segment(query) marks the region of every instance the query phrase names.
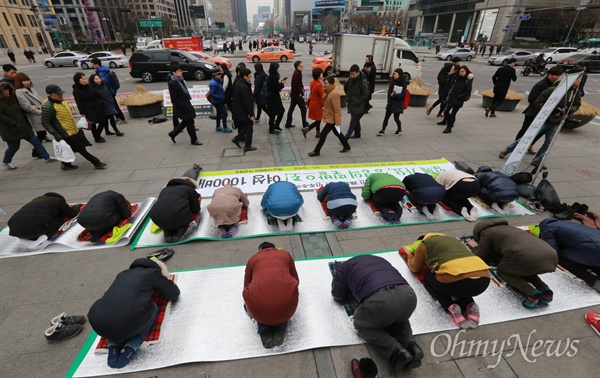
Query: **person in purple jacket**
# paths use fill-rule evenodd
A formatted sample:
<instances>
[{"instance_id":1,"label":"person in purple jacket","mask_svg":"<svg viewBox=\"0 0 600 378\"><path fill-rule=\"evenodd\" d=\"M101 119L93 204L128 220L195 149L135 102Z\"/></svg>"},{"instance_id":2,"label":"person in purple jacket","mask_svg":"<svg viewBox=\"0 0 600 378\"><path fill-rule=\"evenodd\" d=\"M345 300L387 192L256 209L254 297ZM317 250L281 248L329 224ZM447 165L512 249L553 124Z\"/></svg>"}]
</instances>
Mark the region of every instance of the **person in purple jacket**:
<instances>
[{"instance_id":1,"label":"person in purple jacket","mask_svg":"<svg viewBox=\"0 0 600 378\"><path fill-rule=\"evenodd\" d=\"M351 258L336 268L336 273L332 283L332 295L336 301L344 301L347 296L351 295L360 303L354 313L354 325L359 335L368 342L374 345L387 360L390 368L395 371L402 370L408 370L420 366L424 353L414 339L409 319L416 307L417 301L416 295L411 287L398 271L386 260L380 257L372 255L362 255Z\"/></svg>"}]
</instances>

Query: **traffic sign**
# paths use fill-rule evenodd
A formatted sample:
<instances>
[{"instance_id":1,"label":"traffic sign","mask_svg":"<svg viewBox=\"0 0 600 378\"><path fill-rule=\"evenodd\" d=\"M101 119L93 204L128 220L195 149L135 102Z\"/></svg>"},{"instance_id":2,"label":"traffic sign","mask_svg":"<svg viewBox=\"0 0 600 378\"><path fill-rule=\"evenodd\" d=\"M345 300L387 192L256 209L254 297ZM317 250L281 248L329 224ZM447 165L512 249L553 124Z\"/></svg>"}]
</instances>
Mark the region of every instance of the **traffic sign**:
<instances>
[{"instance_id":1,"label":"traffic sign","mask_svg":"<svg viewBox=\"0 0 600 378\"><path fill-rule=\"evenodd\" d=\"M276 33L279 33L281 29L280 27L275 27L274 29Z\"/></svg>"},{"instance_id":2,"label":"traffic sign","mask_svg":"<svg viewBox=\"0 0 600 378\"><path fill-rule=\"evenodd\" d=\"M139 22L139 26L142 28L159 28L163 26L163 24L162 20L140 20Z\"/></svg>"},{"instance_id":3,"label":"traffic sign","mask_svg":"<svg viewBox=\"0 0 600 378\"><path fill-rule=\"evenodd\" d=\"M315 31L321 31L322 29L322 25L320 24L314 24L313 27Z\"/></svg>"},{"instance_id":4,"label":"traffic sign","mask_svg":"<svg viewBox=\"0 0 600 378\"><path fill-rule=\"evenodd\" d=\"M264 31L266 33L270 33L271 29L269 28L265 28Z\"/></svg>"},{"instance_id":5,"label":"traffic sign","mask_svg":"<svg viewBox=\"0 0 600 378\"><path fill-rule=\"evenodd\" d=\"M531 15L522 15L524 16L519 16L518 19L520 21L527 21L531 19Z\"/></svg>"}]
</instances>

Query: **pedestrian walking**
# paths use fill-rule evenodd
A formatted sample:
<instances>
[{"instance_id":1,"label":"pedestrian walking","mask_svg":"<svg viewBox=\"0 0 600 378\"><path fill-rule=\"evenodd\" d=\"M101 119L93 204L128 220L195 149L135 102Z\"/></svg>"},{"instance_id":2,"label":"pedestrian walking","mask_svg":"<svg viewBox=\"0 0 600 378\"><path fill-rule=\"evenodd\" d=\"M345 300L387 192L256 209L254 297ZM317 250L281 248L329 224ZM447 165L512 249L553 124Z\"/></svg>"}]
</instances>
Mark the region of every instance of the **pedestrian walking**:
<instances>
[{"instance_id":1,"label":"pedestrian walking","mask_svg":"<svg viewBox=\"0 0 600 378\"><path fill-rule=\"evenodd\" d=\"M404 75L402 68L397 68L390 79L388 86L386 111L381 129L377 134L377 136L383 136L387 127L389 119L393 113L394 117L394 120L397 126L397 129L394 135L399 136L402 131L400 116L404 111L404 100L406 92L406 88L408 85L408 81Z\"/></svg>"},{"instance_id":2,"label":"pedestrian walking","mask_svg":"<svg viewBox=\"0 0 600 378\"><path fill-rule=\"evenodd\" d=\"M500 54L501 50L502 52L502 48L503 46L502 45L498 45L496 48L496 55Z\"/></svg>"},{"instance_id":3,"label":"pedestrian walking","mask_svg":"<svg viewBox=\"0 0 600 378\"><path fill-rule=\"evenodd\" d=\"M481 56L483 57L486 51L487 46L484 44L482 44L481 52Z\"/></svg>"},{"instance_id":4,"label":"pedestrian walking","mask_svg":"<svg viewBox=\"0 0 600 378\"><path fill-rule=\"evenodd\" d=\"M116 136L120 137L125 135L117 127L114 118L116 114L118 114L113 97L108 87L101 77L97 74L90 75L89 84L93 93L98 100L100 118L100 122L98 130L98 135L102 134L102 130L105 130L106 135L112 135L114 134L107 129L110 122L110 124L115 132Z\"/></svg>"},{"instance_id":5,"label":"pedestrian walking","mask_svg":"<svg viewBox=\"0 0 600 378\"><path fill-rule=\"evenodd\" d=\"M313 53L313 46L312 42L309 42L309 55L312 55Z\"/></svg>"},{"instance_id":6,"label":"pedestrian walking","mask_svg":"<svg viewBox=\"0 0 600 378\"><path fill-rule=\"evenodd\" d=\"M34 88L33 84L29 76L24 73L19 73L16 75L14 88L17 100L29 123L33 128L40 142L44 141L49 142L53 141L47 136L47 132L41 122L41 116L42 98ZM31 156L38 157L40 156L34 151Z\"/></svg>"},{"instance_id":7,"label":"pedestrian walking","mask_svg":"<svg viewBox=\"0 0 600 378\"><path fill-rule=\"evenodd\" d=\"M255 70L254 79L254 90L253 94L254 102L257 108L257 112L256 116L255 123L258 123L263 112L268 116L267 107L266 108L267 103L266 92L267 75L263 67L262 63L256 63L254 66Z\"/></svg>"},{"instance_id":8,"label":"pedestrian walking","mask_svg":"<svg viewBox=\"0 0 600 378\"><path fill-rule=\"evenodd\" d=\"M16 64L16 60L15 55L13 51L9 49L7 52L7 55L11 61L13 65Z\"/></svg>"},{"instance_id":9,"label":"pedestrian walking","mask_svg":"<svg viewBox=\"0 0 600 378\"><path fill-rule=\"evenodd\" d=\"M490 45L492 46L489 46L489 53L488 57L491 57L493 55L494 51L494 45Z\"/></svg>"},{"instance_id":10,"label":"pedestrian walking","mask_svg":"<svg viewBox=\"0 0 600 378\"><path fill-rule=\"evenodd\" d=\"M443 133L451 133L455 123L456 115L465 102L469 100L472 90L473 75L467 66L461 66L458 71L458 73L453 73L452 83L448 91L447 102L444 113L444 120L446 123L446 127L443 131Z\"/></svg>"},{"instance_id":11,"label":"pedestrian walking","mask_svg":"<svg viewBox=\"0 0 600 378\"><path fill-rule=\"evenodd\" d=\"M360 120L364 114L365 110L365 106L370 96L370 92L369 85L365 77L360 73L360 69L358 65L355 64L350 67L349 79L344 84L344 90L346 94L346 100L348 112L351 114L351 118L349 128L346 134L346 139L361 137L361 127Z\"/></svg>"},{"instance_id":12,"label":"pedestrian walking","mask_svg":"<svg viewBox=\"0 0 600 378\"><path fill-rule=\"evenodd\" d=\"M126 48L124 44L121 45L121 50L123 55L126 56Z\"/></svg>"},{"instance_id":13,"label":"pedestrian walking","mask_svg":"<svg viewBox=\"0 0 600 378\"><path fill-rule=\"evenodd\" d=\"M291 128L296 126L292 124L293 111L297 105L300 110L302 125L302 127L307 127L308 123L306 120L306 116L307 112L306 105L304 98L304 88L302 78L303 65L302 61L296 61L294 64L295 71L292 75L291 87L290 96L290 106L288 110L287 116L287 120L285 126L287 128Z\"/></svg>"},{"instance_id":14,"label":"pedestrian walking","mask_svg":"<svg viewBox=\"0 0 600 378\"><path fill-rule=\"evenodd\" d=\"M119 105L116 99L117 92L120 87L120 83L117 77L116 73L112 72L108 67L102 65L102 62L97 58L93 58L91 61L92 65L96 72L102 79L104 83L108 88L110 90L117 113L115 117L120 125L122 123L126 124L127 122L124 115L120 109ZM111 121L111 125L116 129L116 123L114 119Z\"/></svg>"},{"instance_id":15,"label":"pedestrian walking","mask_svg":"<svg viewBox=\"0 0 600 378\"><path fill-rule=\"evenodd\" d=\"M267 107L269 118L269 134L275 134L281 131L280 124L285 112L282 102L280 92L284 88L287 77L280 80L279 67L279 63L275 62L271 62L269 69L269 75L267 79Z\"/></svg>"},{"instance_id":16,"label":"pedestrian walking","mask_svg":"<svg viewBox=\"0 0 600 378\"><path fill-rule=\"evenodd\" d=\"M104 143L107 141L100 135L105 126L100 126L104 120L104 117L100 110L99 98L95 94L83 73L77 72L73 77L74 84L73 87L73 95L77 105L80 115L86 119L91 128L92 134L96 143Z\"/></svg>"},{"instance_id":17,"label":"pedestrian walking","mask_svg":"<svg viewBox=\"0 0 600 378\"><path fill-rule=\"evenodd\" d=\"M323 107L324 87L322 83L323 77L323 73L322 69L317 67L313 69L312 75L313 79L310 84L310 93L309 97L306 101L308 106L308 117L314 121L314 122L301 130L305 139L308 132L314 128L316 129L316 133L315 137L319 138L321 134L320 130L320 126L323 115Z\"/></svg>"},{"instance_id":18,"label":"pedestrian walking","mask_svg":"<svg viewBox=\"0 0 600 378\"><path fill-rule=\"evenodd\" d=\"M216 117L216 131L219 132L231 133L233 130L227 127L227 111L225 107L225 92L223 88L222 80L223 74L220 70L213 73L213 76L209 85L210 101L213 106L215 106L217 114Z\"/></svg>"},{"instance_id":19,"label":"pedestrian walking","mask_svg":"<svg viewBox=\"0 0 600 378\"><path fill-rule=\"evenodd\" d=\"M186 129L191 141L191 145L202 145L203 143L199 142L194 125L194 120L196 116L195 110L191 102L191 97L189 93L188 88L183 77L183 73L179 64L175 62L170 65L171 80L169 83L169 90L171 101L173 105L173 116L182 119L177 128L168 133L168 135L175 144L177 135Z\"/></svg>"},{"instance_id":20,"label":"pedestrian walking","mask_svg":"<svg viewBox=\"0 0 600 378\"><path fill-rule=\"evenodd\" d=\"M364 74L365 72L365 77L369 84L370 95L368 101L367 99L365 113L368 113L373 106L369 103L375 88L376 74L377 71L376 66L373 60L373 55L366 55L365 59L365 63L363 69Z\"/></svg>"},{"instance_id":21,"label":"pedestrian walking","mask_svg":"<svg viewBox=\"0 0 600 378\"><path fill-rule=\"evenodd\" d=\"M456 67L461 60L461 59L457 57L453 57L452 62L446 62L443 66L439 72L437 77L438 85L438 99L431 106L427 108L426 113L428 117L435 107L439 104L440 108L437 115L437 118L443 118L444 107L444 103L446 98L448 88L446 88L452 67Z\"/></svg>"},{"instance_id":22,"label":"pedestrian walking","mask_svg":"<svg viewBox=\"0 0 600 378\"><path fill-rule=\"evenodd\" d=\"M500 106L501 106L505 99L510 86L510 82L517 80L516 70L513 68L516 64L516 58L510 58L505 66L499 68L493 76L492 79L494 86L493 91L494 95L492 105L485 109L485 117L496 117L495 110Z\"/></svg>"},{"instance_id":23,"label":"pedestrian walking","mask_svg":"<svg viewBox=\"0 0 600 378\"><path fill-rule=\"evenodd\" d=\"M254 151L258 148L252 146L252 142L254 118L254 106L251 85L251 71L244 67L240 69L240 79L234 84L233 95L233 103L232 116L235 121L238 128L238 135L231 140L240 149L240 142L245 141L244 152Z\"/></svg>"}]
</instances>

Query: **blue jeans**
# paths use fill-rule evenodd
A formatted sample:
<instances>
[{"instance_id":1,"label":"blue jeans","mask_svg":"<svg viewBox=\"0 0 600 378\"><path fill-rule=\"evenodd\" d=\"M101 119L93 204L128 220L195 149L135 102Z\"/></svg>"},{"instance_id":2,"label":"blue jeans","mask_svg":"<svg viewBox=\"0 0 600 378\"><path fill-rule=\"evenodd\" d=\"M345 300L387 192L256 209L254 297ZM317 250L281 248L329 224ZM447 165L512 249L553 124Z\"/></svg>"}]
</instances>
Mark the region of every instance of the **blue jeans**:
<instances>
[{"instance_id":1,"label":"blue jeans","mask_svg":"<svg viewBox=\"0 0 600 378\"><path fill-rule=\"evenodd\" d=\"M108 347L116 346L123 347L130 347L136 351L138 350L148 334L156 318L158 312L158 308L156 304L152 302L153 309L153 313L146 327L138 334L134 336L125 342L125 346L108 340Z\"/></svg>"},{"instance_id":2,"label":"blue jeans","mask_svg":"<svg viewBox=\"0 0 600 378\"><path fill-rule=\"evenodd\" d=\"M539 164L549 148L552 141L557 133L559 128L559 124L553 124L545 123L540 129L536 137L538 140L543 134L545 138L543 144L534 157L533 162L537 163ZM522 138L519 138L512 143L506 148L509 152L513 152L516 147Z\"/></svg>"},{"instance_id":3,"label":"blue jeans","mask_svg":"<svg viewBox=\"0 0 600 378\"><path fill-rule=\"evenodd\" d=\"M35 134L31 134L33 135L23 139L33 145L35 152L41 157L47 161L50 157L50 156ZM6 141L8 147L4 154L3 163L11 163L12 159L20 147L20 140L16 140L14 141Z\"/></svg>"},{"instance_id":4,"label":"blue jeans","mask_svg":"<svg viewBox=\"0 0 600 378\"><path fill-rule=\"evenodd\" d=\"M222 122L222 127L225 128L227 127L227 120L228 114L224 103L220 103L222 104L217 104L215 105L217 114L216 117L216 126L217 128L221 127L221 120Z\"/></svg>"}]
</instances>

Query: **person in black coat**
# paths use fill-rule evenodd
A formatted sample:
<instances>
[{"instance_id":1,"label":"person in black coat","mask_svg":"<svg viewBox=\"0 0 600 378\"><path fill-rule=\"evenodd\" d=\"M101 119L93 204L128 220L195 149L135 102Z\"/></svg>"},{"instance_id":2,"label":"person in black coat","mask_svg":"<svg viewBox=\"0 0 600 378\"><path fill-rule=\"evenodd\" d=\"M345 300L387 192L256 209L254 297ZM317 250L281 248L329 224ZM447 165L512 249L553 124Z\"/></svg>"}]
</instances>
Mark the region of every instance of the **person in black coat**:
<instances>
[{"instance_id":1,"label":"person in black coat","mask_svg":"<svg viewBox=\"0 0 600 378\"><path fill-rule=\"evenodd\" d=\"M516 81L517 79L516 70L513 68L516 64L516 58L510 58L505 66L499 68L493 76L492 78L494 85L494 90L493 88L494 96L492 105L485 110L485 116L496 117L495 112L496 108L502 105L505 99L510 86L511 81Z\"/></svg>"},{"instance_id":2,"label":"person in black coat","mask_svg":"<svg viewBox=\"0 0 600 378\"><path fill-rule=\"evenodd\" d=\"M132 214L130 201L129 203L122 194L110 190L96 194L92 197L81 211L78 217L78 223L88 231L91 235L90 241L95 242L101 237L112 230L116 226L124 219L130 218Z\"/></svg>"},{"instance_id":3,"label":"person in black coat","mask_svg":"<svg viewBox=\"0 0 600 378\"><path fill-rule=\"evenodd\" d=\"M48 192L42 196L37 197L17 211L8 221L9 231L9 235L22 239L29 240L36 240L44 234L50 240L63 224L63 218L73 218L77 216L81 205L69 206L63 196L54 192Z\"/></svg>"},{"instance_id":4,"label":"person in black coat","mask_svg":"<svg viewBox=\"0 0 600 378\"><path fill-rule=\"evenodd\" d=\"M443 133L451 133L456 119L456 114L468 99L469 101L472 90L473 75L467 66L462 66L458 69L458 73L455 73L450 76L450 82L446 102L447 102L444 113L444 120L446 123L446 127L443 131Z\"/></svg>"},{"instance_id":5,"label":"person in black coat","mask_svg":"<svg viewBox=\"0 0 600 378\"><path fill-rule=\"evenodd\" d=\"M99 126L99 133L105 130L106 135L114 135L108 129L109 122L118 137L125 135L117 127L115 117L118 113L114 98L109 88L99 74L92 74L90 77L90 86L94 95L95 95L97 99L98 109L101 119Z\"/></svg>"},{"instance_id":6,"label":"person in black coat","mask_svg":"<svg viewBox=\"0 0 600 378\"><path fill-rule=\"evenodd\" d=\"M429 117L430 114L437 105L441 105L437 115L438 118L442 118L444 110L447 89L448 79L451 73L452 67L458 68L458 64L462 59L458 57L454 57L451 62L445 62L443 66L440 70L437 76L438 88L438 98L431 106L427 108L426 113Z\"/></svg>"},{"instance_id":7,"label":"person in black coat","mask_svg":"<svg viewBox=\"0 0 600 378\"><path fill-rule=\"evenodd\" d=\"M149 215L154 224L163 230L166 243L170 243L180 241L188 229L192 220L193 215L200 213L200 203L201 195L195 190L199 188L197 180L200 167L195 166L195 174L186 173L183 177L171 179L161 191L157 200L150 210Z\"/></svg>"},{"instance_id":8,"label":"person in black coat","mask_svg":"<svg viewBox=\"0 0 600 378\"><path fill-rule=\"evenodd\" d=\"M267 79L267 109L269 117L269 132L273 134L277 130L282 131L280 126L285 110L282 103L280 92L284 88L287 77L280 81L279 67L279 63L274 62L269 65L269 75Z\"/></svg>"},{"instance_id":9,"label":"person in black coat","mask_svg":"<svg viewBox=\"0 0 600 378\"><path fill-rule=\"evenodd\" d=\"M189 93L188 88L183 77L183 73L178 63L172 63L170 66L171 79L168 85L171 100L173 107L173 117L176 117L182 120L175 129L168 133L169 136L174 143L176 143L175 139L177 135L186 129L191 140L191 145L202 145L203 143L199 142L195 129L194 120L196 116L195 110L191 102L191 97Z\"/></svg>"},{"instance_id":10,"label":"person in black coat","mask_svg":"<svg viewBox=\"0 0 600 378\"><path fill-rule=\"evenodd\" d=\"M258 148L252 146L252 142L254 118L254 106L253 97L250 80L251 71L244 67L240 69L239 81L238 79L234 85L233 94L233 102L232 117L238 129L238 133L231 141L240 149L240 142L245 141L244 151L254 151Z\"/></svg>"},{"instance_id":11,"label":"person in black coat","mask_svg":"<svg viewBox=\"0 0 600 378\"><path fill-rule=\"evenodd\" d=\"M405 176L402 181L404 183L407 193L408 198L412 204L416 207L418 211L426 216L430 219L435 219L433 214L436 204L442 201L446 194L446 189L431 176L432 175L421 173L416 173Z\"/></svg>"},{"instance_id":12,"label":"person in black coat","mask_svg":"<svg viewBox=\"0 0 600 378\"><path fill-rule=\"evenodd\" d=\"M404 111L404 100L406 92L406 88L408 85L408 81L404 75L402 68L398 68L394 71L393 75L388 84L386 113L385 114L381 130L375 135L379 136L383 136L387 127L389 119L393 113L394 117L394 120L397 126L397 129L394 135L399 136L402 130L400 116ZM400 87L400 91L396 93L396 87Z\"/></svg>"},{"instance_id":13,"label":"person in black coat","mask_svg":"<svg viewBox=\"0 0 600 378\"><path fill-rule=\"evenodd\" d=\"M151 299L155 291L169 301L176 300L180 296L180 291L176 284L169 279L169 273L165 265L157 259L138 258L134 261L128 269L118 274L114 281L104 295L92 305L88 313L88 317L90 324L96 333L108 340L108 365L112 368L121 368L127 365L140 347L155 321L158 311L158 307Z\"/></svg>"},{"instance_id":14,"label":"person in black coat","mask_svg":"<svg viewBox=\"0 0 600 378\"><path fill-rule=\"evenodd\" d=\"M376 66L373 60L373 55L366 55L365 59L364 72L366 72L366 78L369 84L370 91L371 95L374 93L375 89L376 75L377 71ZM370 104L370 100L367 100L365 108L365 114L373 107ZM369 69L366 69L368 65Z\"/></svg>"},{"instance_id":15,"label":"person in black coat","mask_svg":"<svg viewBox=\"0 0 600 378\"><path fill-rule=\"evenodd\" d=\"M85 117L91 125L92 134L96 143L103 143L107 141L101 136L102 129L100 129L100 124L104 121L104 117L100 111L99 99L93 92L92 88L88 83L87 79L83 73L77 72L73 77L74 84L73 87L73 95L77 105L81 117Z\"/></svg>"},{"instance_id":16,"label":"person in black coat","mask_svg":"<svg viewBox=\"0 0 600 378\"><path fill-rule=\"evenodd\" d=\"M508 213L508 209L507 205L518 198L519 194L517 190L517 184L506 175L498 171L494 172L489 166L480 166L475 174L480 186L480 190L477 196L493 209L499 213L504 214Z\"/></svg>"}]
</instances>

